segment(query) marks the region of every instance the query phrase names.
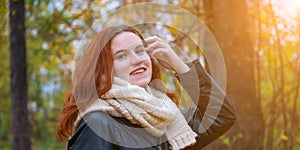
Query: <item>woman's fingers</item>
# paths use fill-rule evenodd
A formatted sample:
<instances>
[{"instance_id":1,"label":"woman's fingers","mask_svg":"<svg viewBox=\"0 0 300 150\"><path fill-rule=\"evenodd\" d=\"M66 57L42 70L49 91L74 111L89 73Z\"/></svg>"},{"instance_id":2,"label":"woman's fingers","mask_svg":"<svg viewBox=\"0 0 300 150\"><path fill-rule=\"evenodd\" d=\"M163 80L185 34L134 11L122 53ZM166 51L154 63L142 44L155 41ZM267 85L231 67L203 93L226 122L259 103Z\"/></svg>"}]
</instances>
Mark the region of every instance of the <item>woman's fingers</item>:
<instances>
[{"instance_id":1,"label":"woman's fingers","mask_svg":"<svg viewBox=\"0 0 300 150\"><path fill-rule=\"evenodd\" d=\"M155 57L161 65L168 69L173 70L179 73L183 73L189 70L189 67L185 64L184 64L173 50L169 45L169 44L163 41L163 40L156 36L151 36L153 37L146 38L145 40L148 45L148 46L146 49L146 50L151 57Z\"/></svg>"},{"instance_id":2,"label":"woman's fingers","mask_svg":"<svg viewBox=\"0 0 300 150\"><path fill-rule=\"evenodd\" d=\"M159 37L155 36L152 36L145 39L145 40L147 44L150 44L156 41L161 40Z\"/></svg>"},{"instance_id":3,"label":"woman's fingers","mask_svg":"<svg viewBox=\"0 0 300 150\"><path fill-rule=\"evenodd\" d=\"M147 42L148 46L147 45L146 50L150 56L154 57L158 59L167 59L167 62L169 58L175 54L172 53L174 53L171 47L165 42L158 37L156 36L151 36L153 37L146 38L145 41Z\"/></svg>"},{"instance_id":4,"label":"woman's fingers","mask_svg":"<svg viewBox=\"0 0 300 150\"><path fill-rule=\"evenodd\" d=\"M157 36L153 36L151 37L145 39L145 40L148 45L146 48L146 51L150 54L154 53L153 52L153 51L157 51L157 49L162 49L165 51L159 51L162 52L166 52L172 49L168 46L168 44L166 43L158 37Z\"/></svg>"},{"instance_id":5,"label":"woman's fingers","mask_svg":"<svg viewBox=\"0 0 300 150\"><path fill-rule=\"evenodd\" d=\"M149 51L147 52L152 53L152 51L158 48L160 48L160 43L158 42L154 42L150 44L146 47L146 51Z\"/></svg>"},{"instance_id":6,"label":"woman's fingers","mask_svg":"<svg viewBox=\"0 0 300 150\"><path fill-rule=\"evenodd\" d=\"M158 48L150 52L151 56L153 56L159 59L161 59L163 56L162 57L164 49L162 48Z\"/></svg>"}]
</instances>

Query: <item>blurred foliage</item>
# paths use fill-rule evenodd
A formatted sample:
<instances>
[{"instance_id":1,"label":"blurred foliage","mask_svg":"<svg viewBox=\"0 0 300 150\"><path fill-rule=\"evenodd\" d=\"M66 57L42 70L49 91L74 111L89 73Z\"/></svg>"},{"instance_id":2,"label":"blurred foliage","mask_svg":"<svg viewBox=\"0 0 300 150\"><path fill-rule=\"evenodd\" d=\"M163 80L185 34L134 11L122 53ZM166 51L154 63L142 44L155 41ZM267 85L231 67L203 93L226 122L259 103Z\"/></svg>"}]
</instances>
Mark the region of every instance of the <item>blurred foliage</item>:
<instances>
[{"instance_id":1,"label":"blurred foliage","mask_svg":"<svg viewBox=\"0 0 300 150\"><path fill-rule=\"evenodd\" d=\"M299 33L300 21L299 17L300 13L298 10L300 5L296 3L289 3L285 2L275 4L267 3L263 1L255 1L248 4L249 8L249 16L252 22L251 26L252 26L251 30L253 45L255 48L256 57L255 58L256 70L257 92L261 101L261 107L263 112L266 130L265 131L265 141L264 148L269 149L295 149L299 148L300 144L297 140L299 137L300 128L298 127L300 115L298 110L300 105L299 89L300 81L299 74L300 68ZM297 11L290 12L294 7Z\"/></svg>"},{"instance_id":2,"label":"blurred foliage","mask_svg":"<svg viewBox=\"0 0 300 150\"><path fill-rule=\"evenodd\" d=\"M26 36L29 90L29 107L32 130L32 135L33 149L64 149L66 145L58 142L55 136L57 122L57 118L63 105L64 95L72 89L72 71L74 64L75 54L81 39L96 20L100 19L104 22L110 18L105 18L105 13L120 7L142 1L131 1L121 0L117 1L103 0L96 1L90 0L81 1L43 0L26 0ZM299 95L300 71L300 46L299 42L300 34L299 16L290 16L281 11L280 6L274 5L270 5L269 1L261 0L247 2L251 31L251 39L255 52L256 56L253 63L255 63L257 93L261 103L261 108L263 112L266 130L265 135L264 148L275 149L276 147L282 149L285 142L288 142L291 148L299 148L300 142L299 111L296 111L300 105ZM9 66L9 51L8 14L9 12L8 1L4 1L0 6L0 107L0 149L9 149L11 137L10 115ZM170 27L159 27L149 24L146 26L136 26L146 35L150 35L155 34L165 38L164 36L169 36L174 37L168 42L175 43L180 49L189 49L187 56L204 56L199 51L195 44L183 34ZM205 13L203 7L203 1L187 1L179 0L177 1L168 1L168 4L173 4L188 10L202 20L205 21ZM245 135L239 134L232 138L222 136L221 141L230 148L230 144ZM167 77L167 73L162 75L165 80L174 80ZM175 24L181 22L180 18L176 18L173 23ZM177 81L175 82L175 88L179 89ZM279 74L284 71L284 76ZM128 19L134 19L127 15ZM147 27L147 31L142 31Z\"/></svg>"},{"instance_id":3,"label":"blurred foliage","mask_svg":"<svg viewBox=\"0 0 300 150\"><path fill-rule=\"evenodd\" d=\"M9 81L10 83L9 76L9 72L10 74L9 67L9 53L8 48L9 50L9 44L5 44L9 42L8 36L9 32L8 27L9 22L8 19L8 13L9 13L7 5L5 3L1 5L0 6L0 18L1 22L0 33L0 81L0 104L2 107L0 110L0 140L3 141L7 141L11 138L10 133L10 115L8 115L10 112L10 90ZM2 145L6 142L0 142L0 147L1 149Z\"/></svg>"}]
</instances>

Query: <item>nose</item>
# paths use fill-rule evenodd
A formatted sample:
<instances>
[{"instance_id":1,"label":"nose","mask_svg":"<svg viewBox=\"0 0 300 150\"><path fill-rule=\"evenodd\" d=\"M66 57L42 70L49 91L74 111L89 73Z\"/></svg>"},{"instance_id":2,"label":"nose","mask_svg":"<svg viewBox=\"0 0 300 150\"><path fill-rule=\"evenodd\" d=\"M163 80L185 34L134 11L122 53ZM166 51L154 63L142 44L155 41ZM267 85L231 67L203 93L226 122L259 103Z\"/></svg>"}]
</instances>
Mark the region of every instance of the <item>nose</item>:
<instances>
[{"instance_id":1,"label":"nose","mask_svg":"<svg viewBox=\"0 0 300 150\"><path fill-rule=\"evenodd\" d=\"M132 54L131 59L131 64L136 65L136 64L140 64L143 60L143 58L142 57L137 55L138 54Z\"/></svg>"}]
</instances>

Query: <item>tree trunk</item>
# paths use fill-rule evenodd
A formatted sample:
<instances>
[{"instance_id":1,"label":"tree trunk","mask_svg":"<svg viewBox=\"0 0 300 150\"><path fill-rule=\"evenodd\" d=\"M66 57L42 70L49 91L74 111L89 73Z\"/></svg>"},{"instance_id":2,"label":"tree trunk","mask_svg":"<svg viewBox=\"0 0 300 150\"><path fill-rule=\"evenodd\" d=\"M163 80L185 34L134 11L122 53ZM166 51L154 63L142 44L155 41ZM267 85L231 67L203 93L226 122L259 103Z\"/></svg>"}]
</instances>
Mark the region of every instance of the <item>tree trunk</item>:
<instances>
[{"instance_id":1,"label":"tree trunk","mask_svg":"<svg viewBox=\"0 0 300 150\"><path fill-rule=\"evenodd\" d=\"M21 149L27 150L31 149L30 138L30 125L28 117L27 102L28 97L27 88L26 57L25 34L25 5L24 0L10 0L9 5L10 3L10 15L9 13L10 21L10 66L11 72L10 77L11 77L10 81L11 87L11 101L12 99L11 107L11 111L12 131L13 135L12 148L14 150L23 150Z\"/></svg>"},{"instance_id":2,"label":"tree trunk","mask_svg":"<svg viewBox=\"0 0 300 150\"><path fill-rule=\"evenodd\" d=\"M247 9L245 0L204 0L204 4L206 15L206 23L213 33L219 44L222 50L226 65L227 73L227 93L232 100L237 114L237 122L229 134L235 141L232 141L231 149L263 149L264 123L259 100L256 95L254 72L254 52L248 31Z\"/></svg>"}]
</instances>

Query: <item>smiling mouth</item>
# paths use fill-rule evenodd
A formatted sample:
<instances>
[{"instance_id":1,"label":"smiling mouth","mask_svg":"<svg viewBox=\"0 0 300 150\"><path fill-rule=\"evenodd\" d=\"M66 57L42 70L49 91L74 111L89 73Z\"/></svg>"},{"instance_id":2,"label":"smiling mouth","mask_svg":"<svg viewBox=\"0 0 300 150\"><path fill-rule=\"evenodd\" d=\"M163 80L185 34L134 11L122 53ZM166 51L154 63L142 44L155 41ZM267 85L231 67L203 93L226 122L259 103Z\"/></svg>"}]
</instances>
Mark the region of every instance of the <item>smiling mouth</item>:
<instances>
[{"instance_id":1,"label":"smiling mouth","mask_svg":"<svg viewBox=\"0 0 300 150\"><path fill-rule=\"evenodd\" d=\"M134 70L134 71L130 73L130 75L134 75L142 73L147 70L144 68L140 68L136 70Z\"/></svg>"}]
</instances>

